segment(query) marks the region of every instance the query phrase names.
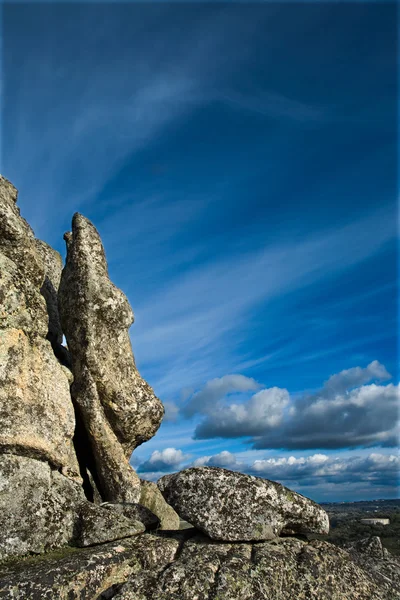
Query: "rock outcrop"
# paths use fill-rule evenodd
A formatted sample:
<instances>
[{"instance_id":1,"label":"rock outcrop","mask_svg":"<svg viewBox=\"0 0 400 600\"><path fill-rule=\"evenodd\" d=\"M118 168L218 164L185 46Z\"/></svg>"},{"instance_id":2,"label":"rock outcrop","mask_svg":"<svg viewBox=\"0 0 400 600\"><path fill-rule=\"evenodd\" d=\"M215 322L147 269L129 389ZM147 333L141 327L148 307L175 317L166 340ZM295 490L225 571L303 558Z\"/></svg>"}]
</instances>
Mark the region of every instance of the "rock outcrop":
<instances>
[{"instance_id":1,"label":"rock outcrop","mask_svg":"<svg viewBox=\"0 0 400 600\"><path fill-rule=\"evenodd\" d=\"M104 600L112 598L125 581L143 570L159 569L173 561L179 546L179 541L174 539L166 540L148 534L90 548L79 549L69 548L39 559L28 559L17 565L7 564L0 567L0 599L31 600Z\"/></svg>"},{"instance_id":2,"label":"rock outcrop","mask_svg":"<svg viewBox=\"0 0 400 600\"><path fill-rule=\"evenodd\" d=\"M399 557L393 556L382 544L381 539L377 536L369 536L371 537L344 544L344 548L349 554L351 558L357 565L370 574L379 587L386 590L392 589L394 598L400 597L400 561Z\"/></svg>"},{"instance_id":3,"label":"rock outcrop","mask_svg":"<svg viewBox=\"0 0 400 600\"><path fill-rule=\"evenodd\" d=\"M0 560L13 555L22 555L30 553L41 553L70 543L75 538L77 519L76 508L84 499L81 487L74 481L64 476L56 469L52 469L47 462L13 454L1 454L0 459Z\"/></svg>"},{"instance_id":4,"label":"rock outcrop","mask_svg":"<svg viewBox=\"0 0 400 600\"><path fill-rule=\"evenodd\" d=\"M400 600L400 587L394 578L382 582L376 575L355 562L347 552L326 542L301 540L289 537L251 544L214 542L207 537L189 530L172 534L156 535L146 534L82 550L70 550L63 556L27 560L24 565L0 567L0 599L34 600L56 598L62 600L104 600L112 598L123 600L292 600ZM377 560L381 564L392 562L400 573L400 563L393 558Z\"/></svg>"},{"instance_id":5,"label":"rock outcrop","mask_svg":"<svg viewBox=\"0 0 400 600\"><path fill-rule=\"evenodd\" d=\"M229 541L246 541L267 540L283 534L329 533L329 516L318 504L278 483L217 467L194 467L160 479L158 485L166 500L174 508L181 518L188 521L213 539Z\"/></svg>"},{"instance_id":6,"label":"rock outcrop","mask_svg":"<svg viewBox=\"0 0 400 600\"><path fill-rule=\"evenodd\" d=\"M84 426L92 452L99 490L103 500L115 502L138 502L140 495L140 480L128 462L134 448L154 435L160 424L163 414L163 407L151 388L140 376L136 368L129 337L128 330L133 321L133 313L126 297L109 279L106 259L100 237L93 224L80 214L74 214L71 234L66 234L67 248L67 262L62 274L59 292L59 304L62 326L71 355L74 380L71 389L73 399Z\"/></svg>"},{"instance_id":7,"label":"rock outcrop","mask_svg":"<svg viewBox=\"0 0 400 600\"><path fill-rule=\"evenodd\" d=\"M110 282L95 287L90 276L80 285L71 286L71 292L78 294L78 299L70 296L68 302L79 307L79 294L89 287L93 294L84 296L91 308L96 300L95 312L108 306L110 330L109 337L115 334L114 345L104 336L100 318L93 330L95 342L107 346L96 364L92 353L84 354L88 361L82 368L91 375L86 381L76 363L83 359L82 353L73 361L78 380L74 389L79 391L77 398L96 398L98 388L104 405L84 423L78 402L74 407L70 391L73 375L69 350L62 345L63 333L58 306L58 292L62 271L62 257L46 243L36 239L30 226L20 215L17 205L17 191L6 178L0 177L0 527L0 560L12 555L45 552L67 544L88 545L134 535L145 530L141 515L152 528L158 525L158 518L144 507L136 508L135 516L94 506L86 498L94 500L100 480L99 472L88 442L102 434L102 426L109 418L119 436L108 426L109 437L103 446L104 470L110 467L111 446L116 446L115 469L107 499L138 500L140 495L140 482L127 460L130 448L153 434L161 419L162 405L136 371L127 336L127 327L131 320L131 311L126 299ZM87 328L86 312L73 315L79 334L86 330L89 340L94 340ZM96 256L83 253L89 263ZM130 474L125 480L119 474L126 471ZM133 378L124 383L123 373ZM76 243L77 253L82 253L82 246ZM105 377L96 380L101 370ZM132 400L123 394L125 387ZM96 298L95 288L100 290L100 296ZM112 387L117 379L119 387ZM125 409L130 400L130 411ZM72 335L72 347L76 338Z\"/></svg>"}]
</instances>

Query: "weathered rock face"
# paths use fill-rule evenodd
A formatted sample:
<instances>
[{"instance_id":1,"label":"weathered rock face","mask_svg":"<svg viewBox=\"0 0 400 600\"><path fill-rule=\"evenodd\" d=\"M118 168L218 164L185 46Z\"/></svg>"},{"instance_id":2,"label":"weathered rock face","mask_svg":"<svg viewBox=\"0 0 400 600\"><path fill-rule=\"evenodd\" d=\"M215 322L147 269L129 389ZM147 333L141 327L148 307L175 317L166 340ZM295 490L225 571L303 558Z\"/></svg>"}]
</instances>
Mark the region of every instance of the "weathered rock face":
<instances>
[{"instance_id":1,"label":"weathered rock face","mask_svg":"<svg viewBox=\"0 0 400 600\"><path fill-rule=\"evenodd\" d=\"M154 513L160 520L160 530L178 530L180 526L180 520L179 516L176 512L165 500L156 484L150 481L140 480L141 486L140 503Z\"/></svg>"},{"instance_id":2,"label":"weathered rock face","mask_svg":"<svg viewBox=\"0 0 400 600\"><path fill-rule=\"evenodd\" d=\"M368 572L381 589L391 591L394 599L400 597L400 558L391 554L387 549L383 547L381 540L378 536L371 536L371 537L344 544L344 549L347 550L353 561L361 568Z\"/></svg>"},{"instance_id":3,"label":"weathered rock face","mask_svg":"<svg viewBox=\"0 0 400 600\"><path fill-rule=\"evenodd\" d=\"M126 600L294 600L400 600L400 587L396 581L400 571L400 563L395 558L376 560L379 565L392 564L392 574L383 581L375 578L376 572L365 569L352 560L347 552L328 543L317 541L307 542L292 538L285 538L251 544L213 542L207 537L185 532L161 536L145 534L111 543L81 550L70 550L63 556L28 559L22 566L0 566L0 599L37 600L57 598L61 600L104 600L112 598Z\"/></svg>"},{"instance_id":4,"label":"weathered rock face","mask_svg":"<svg viewBox=\"0 0 400 600\"><path fill-rule=\"evenodd\" d=\"M79 214L75 214L72 223L72 234L66 234L67 248L67 262L62 274L59 292L59 306L62 326L71 353L74 382L71 389L73 398L81 416L91 445L99 483L99 490L104 500L115 502L138 502L140 494L140 480L129 464L129 458L134 448L154 435L160 424L163 413L163 406L151 388L140 376L136 368L129 339L128 330L133 321L133 314L126 297L109 279L104 250L98 233L92 223Z\"/></svg>"},{"instance_id":5,"label":"weathered rock face","mask_svg":"<svg viewBox=\"0 0 400 600\"><path fill-rule=\"evenodd\" d=\"M165 498L183 519L188 521L214 539L230 541L264 540L271 539L281 534L310 533L329 533L329 520L327 514L319 505L275 482L216 467L197 467L184 470L174 475L159 479L158 485Z\"/></svg>"},{"instance_id":6,"label":"weathered rock face","mask_svg":"<svg viewBox=\"0 0 400 600\"><path fill-rule=\"evenodd\" d=\"M27 457L3 453L0 457L0 560L12 555L22 555L28 553L41 553L69 543L74 539L76 528L76 505L84 500L81 486L50 467L48 463Z\"/></svg>"},{"instance_id":7,"label":"weathered rock face","mask_svg":"<svg viewBox=\"0 0 400 600\"><path fill-rule=\"evenodd\" d=\"M78 477L79 470L72 442L75 426L75 417L70 395L68 378L55 356L47 337L49 319L44 298L41 292L46 273L46 267L33 232L25 220L21 218L16 204L17 192L10 182L0 176L0 380L0 450L45 459L52 465L63 469L73 477Z\"/></svg>"},{"instance_id":8,"label":"weathered rock face","mask_svg":"<svg viewBox=\"0 0 400 600\"><path fill-rule=\"evenodd\" d=\"M4 565L0 570L0 599L33 600L104 600L112 598L114 594L129 577L133 577L143 569L157 569L171 562L174 558L179 545L179 541L161 539L151 535L144 535L85 549L66 549L63 557L61 552L57 555L36 559L29 559L17 566Z\"/></svg>"},{"instance_id":9,"label":"weathered rock face","mask_svg":"<svg viewBox=\"0 0 400 600\"><path fill-rule=\"evenodd\" d=\"M331 600L396 600L400 597L398 589L379 586L372 576L354 563L346 552L325 542L313 541L309 543L295 539L287 538L256 544L229 544L213 543L201 536L196 536L185 543L178 559L169 565L157 571L144 570L129 579L113 597L119 600L165 600L169 599L190 600L265 600Z\"/></svg>"}]
</instances>

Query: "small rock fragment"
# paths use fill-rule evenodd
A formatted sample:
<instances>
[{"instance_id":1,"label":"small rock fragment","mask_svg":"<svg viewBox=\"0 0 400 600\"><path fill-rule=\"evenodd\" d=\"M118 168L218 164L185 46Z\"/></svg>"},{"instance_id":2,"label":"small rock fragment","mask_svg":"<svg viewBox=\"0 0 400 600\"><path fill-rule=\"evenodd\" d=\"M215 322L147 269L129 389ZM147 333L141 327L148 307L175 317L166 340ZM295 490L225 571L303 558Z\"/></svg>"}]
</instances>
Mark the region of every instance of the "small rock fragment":
<instances>
[{"instance_id":1,"label":"small rock fragment","mask_svg":"<svg viewBox=\"0 0 400 600\"><path fill-rule=\"evenodd\" d=\"M78 511L80 516L79 531L76 543L79 547L91 546L124 538L136 535L145 531L145 527L143 523L137 520L133 520L116 511L106 509L101 506L94 505L89 502L85 502L80 506Z\"/></svg>"},{"instance_id":2,"label":"small rock fragment","mask_svg":"<svg viewBox=\"0 0 400 600\"><path fill-rule=\"evenodd\" d=\"M140 504L146 507L160 519L160 530L179 530L180 526L180 520L179 516L173 508L165 500L162 494L156 484L150 481L140 480L141 485Z\"/></svg>"}]
</instances>

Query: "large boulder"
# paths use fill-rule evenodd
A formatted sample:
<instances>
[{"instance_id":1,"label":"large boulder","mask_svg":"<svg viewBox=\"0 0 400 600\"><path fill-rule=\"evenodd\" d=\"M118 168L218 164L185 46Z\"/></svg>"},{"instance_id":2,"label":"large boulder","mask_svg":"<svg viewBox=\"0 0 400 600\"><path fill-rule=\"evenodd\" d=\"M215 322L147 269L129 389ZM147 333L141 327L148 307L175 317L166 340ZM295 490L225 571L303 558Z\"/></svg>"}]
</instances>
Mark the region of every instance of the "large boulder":
<instances>
[{"instance_id":1,"label":"large boulder","mask_svg":"<svg viewBox=\"0 0 400 600\"><path fill-rule=\"evenodd\" d=\"M62 326L71 354L74 379L71 392L88 437L94 461L99 490L104 501L136 503L140 496L140 480L128 462L134 448L154 435L160 425L163 414L163 406L151 388L140 376L136 368L128 332L133 320L133 314L127 298L110 280L103 246L98 232L89 220L77 213L73 217L72 232L64 236L67 243L67 262L62 274L58 298Z\"/></svg>"},{"instance_id":2,"label":"large boulder","mask_svg":"<svg viewBox=\"0 0 400 600\"><path fill-rule=\"evenodd\" d=\"M16 204L17 190L5 178L0 176L0 450L46 460L73 478L79 479L79 469L72 441L75 428L75 416L70 394L68 377L56 357L48 338L49 318L45 299L41 292L47 268L32 229L20 215Z\"/></svg>"},{"instance_id":3,"label":"large boulder","mask_svg":"<svg viewBox=\"0 0 400 600\"><path fill-rule=\"evenodd\" d=\"M180 527L180 520L179 516L176 512L165 500L157 485L153 482L144 480L141 480L141 486L140 503L155 514L160 519L160 530L178 530Z\"/></svg>"},{"instance_id":4,"label":"large boulder","mask_svg":"<svg viewBox=\"0 0 400 600\"><path fill-rule=\"evenodd\" d=\"M194 467L160 479L158 485L166 500L182 518L214 539L230 541L244 541L267 540L283 534L329 533L329 516L318 504L278 483L217 467Z\"/></svg>"}]
</instances>

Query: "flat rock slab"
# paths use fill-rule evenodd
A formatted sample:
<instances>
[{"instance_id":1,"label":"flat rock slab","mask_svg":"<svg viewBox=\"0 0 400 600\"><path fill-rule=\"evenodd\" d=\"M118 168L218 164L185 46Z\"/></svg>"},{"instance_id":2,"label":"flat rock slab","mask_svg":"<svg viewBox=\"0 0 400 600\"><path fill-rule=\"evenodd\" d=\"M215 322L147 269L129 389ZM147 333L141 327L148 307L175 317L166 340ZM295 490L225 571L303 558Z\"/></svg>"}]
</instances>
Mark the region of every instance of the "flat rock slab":
<instances>
[{"instance_id":1,"label":"flat rock slab","mask_svg":"<svg viewBox=\"0 0 400 600\"><path fill-rule=\"evenodd\" d=\"M132 519L117 511L85 502L79 507L80 521L79 534L76 544L82 547L91 546L132 536L139 534L144 532L145 528L144 524L136 518Z\"/></svg>"},{"instance_id":2,"label":"flat rock slab","mask_svg":"<svg viewBox=\"0 0 400 600\"><path fill-rule=\"evenodd\" d=\"M167 502L175 509L179 516L214 539L228 541L248 541L267 540L283 534L299 534L313 533L326 534L329 530L329 519L327 513L315 502L275 482L216 467L195 467L161 478L158 485Z\"/></svg>"},{"instance_id":3,"label":"flat rock slab","mask_svg":"<svg viewBox=\"0 0 400 600\"><path fill-rule=\"evenodd\" d=\"M81 549L65 548L55 553L0 566L0 599L29 600L96 600L113 597L108 592L118 587L130 577L134 577L144 569L148 570L157 569L173 561L180 542L174 539L164 539L144 534L144 535L94 547Z\"/></svg>"},{"instance_id":4,"label":"flat rock slab","mask_svg":"<svg viewBox=\"0 0 400 600\"><path fill-rule=\"evenodd\" d=\"M106 502L101 504L101 508L108 510L117 514L122 515L131 520L141 522L147 530L153 530L159 528L160 524L160 519L150 510L146 507L138 503L135 504L131 503L110 503Z\"/></svg>"}]
</instances>

